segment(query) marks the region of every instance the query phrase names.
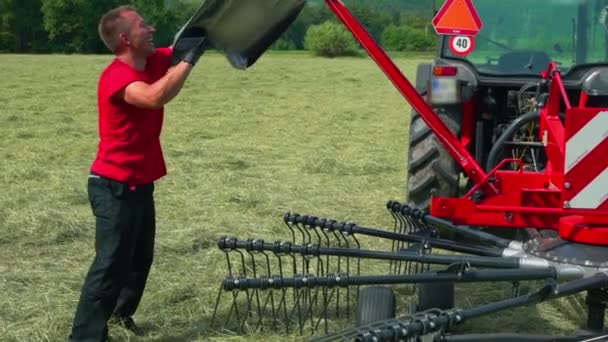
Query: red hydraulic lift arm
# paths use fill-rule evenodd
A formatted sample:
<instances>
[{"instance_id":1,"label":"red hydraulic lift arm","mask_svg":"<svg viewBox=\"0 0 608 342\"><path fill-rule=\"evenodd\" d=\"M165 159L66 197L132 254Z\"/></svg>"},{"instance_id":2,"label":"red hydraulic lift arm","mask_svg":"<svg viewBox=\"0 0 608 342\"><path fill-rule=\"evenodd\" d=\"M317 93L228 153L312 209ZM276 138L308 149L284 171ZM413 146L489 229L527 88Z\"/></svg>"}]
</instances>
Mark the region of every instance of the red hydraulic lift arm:
<instances>
[{"instance_id":1,"label":"red hydraulic lift arm","mask_svg":"<svg viewBox=\"0 0 608 342\"><path fill-rule=\"evenodd\" d=\"M464 171L477 185L487 176L485 172L460 142L456 136L428 105L398 68L345 6L340 0L325 0L326 3L334 13L351 32L360 43L410 104L420 115L425 122L433 131L439 140L450 154L459 164ZM494 195L498 194L497 189L490 183L485 182L480 186L486 195Z\"/></svg>"}]
</instances>

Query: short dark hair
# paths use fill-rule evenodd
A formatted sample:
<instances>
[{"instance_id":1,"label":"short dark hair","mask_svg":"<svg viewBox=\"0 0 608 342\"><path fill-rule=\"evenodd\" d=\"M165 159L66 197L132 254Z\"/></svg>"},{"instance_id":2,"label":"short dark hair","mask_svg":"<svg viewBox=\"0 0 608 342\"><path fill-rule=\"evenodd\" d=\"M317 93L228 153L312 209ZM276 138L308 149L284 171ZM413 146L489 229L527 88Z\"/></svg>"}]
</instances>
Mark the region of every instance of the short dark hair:
<instances>
[{"instance_id":1,"label":"short dark hair","mask_svg":"<svg viewBox=\"0 0 608 342\"><path fill-rule=\"evenodd\" d=\"M126 12L136 12L136 8L128 5L123 5L110 10L101 17L98 27L99 36L103 42L110 51L115 52L119 47L120 42L119 35L120 32L128 29L126 22L122 14Z\"/></svg>"}]
</instances>

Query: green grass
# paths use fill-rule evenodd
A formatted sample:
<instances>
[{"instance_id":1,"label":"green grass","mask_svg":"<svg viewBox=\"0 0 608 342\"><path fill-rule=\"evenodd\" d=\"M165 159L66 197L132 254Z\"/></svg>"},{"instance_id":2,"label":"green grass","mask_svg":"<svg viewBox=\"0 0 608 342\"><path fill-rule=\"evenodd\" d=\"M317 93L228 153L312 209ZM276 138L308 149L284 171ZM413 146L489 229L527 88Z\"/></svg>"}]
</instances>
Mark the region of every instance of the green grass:
<instances>
[{"instance_id":1,"label":"green grass","mask_svg":"<svg viewBox=\"0 0 608 342\"><path fill-rule=\"evenodd\" d=\"M221 235L264 238L270 241L289 238L281 217L287 210L356 222L364 226L391 227L393 221L383 207L388 199L404 199L410 108L372 61L364 58L323 59L291 54L268 54L248 71L233 70L222 56L211 53L203 57L180 95L167 106L162 140L169 173L156 187L158 227L156 255L146 294L135 318L151 329L150 337L137 339L116 328L110 332L119 340L166 341L241 339L209 328L219 282L227 273L224 256L214 245ZM2 77L0 84L0 301L0 341L61 341L67 336L84 275L93 257L94 226L86 191L87 171L94 157L97 141L96 85L99 73L109 61L109 56L45 56L1 55ZM562 333L573 330L584 318L579 302L560 301L481 319L465 326L465 331L517 331ZM509 295L509 285L466 286L459 286L458 304L468 306ZM412 80L419 59L396 58L396 62ZM284 340L283 334L266 332L243 338L247 340ZM386 246L370 240L369 244L386 250Z\"/></svg>"}]
</instances>

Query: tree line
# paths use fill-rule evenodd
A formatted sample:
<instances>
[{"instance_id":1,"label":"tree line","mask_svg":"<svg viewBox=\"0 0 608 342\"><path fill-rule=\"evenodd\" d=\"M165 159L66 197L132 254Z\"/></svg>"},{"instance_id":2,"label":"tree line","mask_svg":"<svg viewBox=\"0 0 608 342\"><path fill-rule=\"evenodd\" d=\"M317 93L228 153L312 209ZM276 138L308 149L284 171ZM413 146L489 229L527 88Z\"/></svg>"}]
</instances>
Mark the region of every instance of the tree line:
<instances>
[{"instance_id":1,"label":"tree line","mask_svg":"<svg viewBox=\"0 0 608 342\"><path fill-rule=\"evenodd\" d=\"M0 52L23 53L107 53L106 48L98 37L97 24L100 17L104 12L126 2L115 0L0 0ZM385 49L398 51L411 50L419 51L432 49L436 46L437 38L431 25L432 9L425 5L429 0L346 0L345 3L371 34ZM131 0L130 4L135 6L146 20L156 27L155 39L158 46L170 44L175 34L200 5L201 1L185 0ZM302 13L274 45L272 49L289 50L299 50L306 49L306 35L314 28L330 22L337 22L336 17L321 0L309 0Z\"/></svg>"}]
</instances>

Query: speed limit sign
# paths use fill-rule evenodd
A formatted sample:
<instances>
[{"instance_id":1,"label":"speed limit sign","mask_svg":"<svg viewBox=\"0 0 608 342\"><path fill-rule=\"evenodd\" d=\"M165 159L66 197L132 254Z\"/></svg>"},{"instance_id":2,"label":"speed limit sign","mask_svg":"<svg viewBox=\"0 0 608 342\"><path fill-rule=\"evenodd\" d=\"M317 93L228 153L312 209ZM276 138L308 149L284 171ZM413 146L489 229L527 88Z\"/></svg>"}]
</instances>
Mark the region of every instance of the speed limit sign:
<instances>
[{"instance_id":1,"label":"speed limit sign","mask_svg":"<svg viewBox=\"0 0 608 342\"><path fill-rule=\"evenodd\" d=\"M453 53L460 56L465 56L469 54L474 48L475 44L474 38L470 36L452 36L449 42L450 48Z\"/></svg>"}]
</instances>

